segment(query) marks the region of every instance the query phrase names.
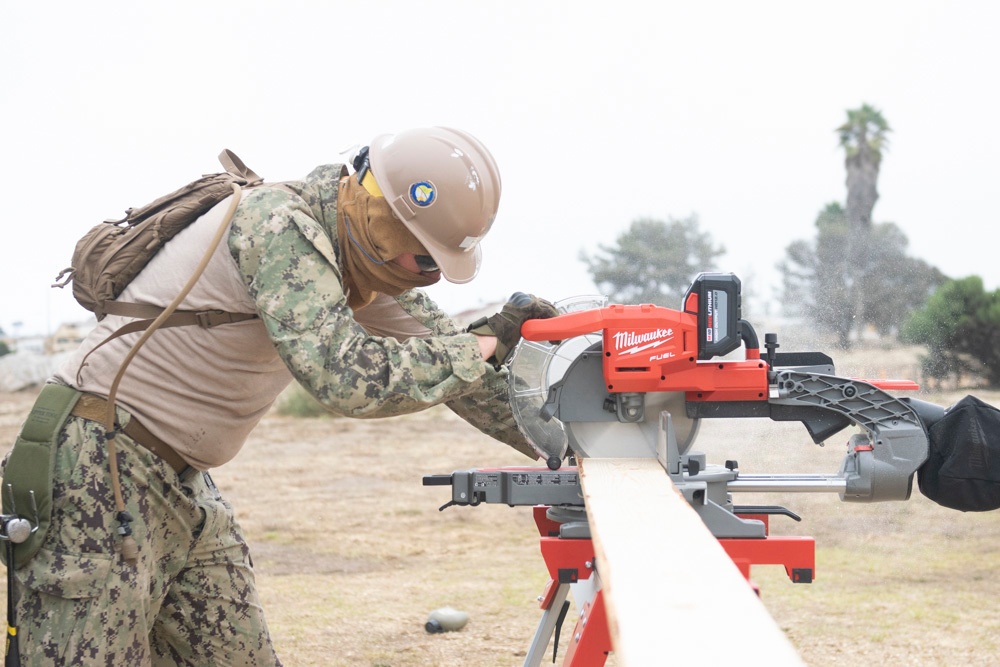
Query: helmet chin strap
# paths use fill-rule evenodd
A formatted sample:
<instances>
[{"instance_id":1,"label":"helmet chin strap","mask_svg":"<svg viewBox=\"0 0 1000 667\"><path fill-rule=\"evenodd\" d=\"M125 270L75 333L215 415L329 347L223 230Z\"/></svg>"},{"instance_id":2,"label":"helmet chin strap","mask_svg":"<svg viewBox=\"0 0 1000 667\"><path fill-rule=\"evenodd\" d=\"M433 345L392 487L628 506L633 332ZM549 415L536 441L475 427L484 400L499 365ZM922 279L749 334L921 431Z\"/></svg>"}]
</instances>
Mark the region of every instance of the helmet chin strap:
<instances>
[{"instance_id":1,"label":"helmet chin strap","mask_svg":"<svg viewBox=\"0 0 1000 667\"><path fill-rule=\"evenodd\" d=\"M370 261L374 264L380 266L385 264L386 260L379 260L372 256L358 241L351 232L351 224L350 219L346 213L343 215L346 232L349 239L356 248Z\"/></svg>"}]
</instances>

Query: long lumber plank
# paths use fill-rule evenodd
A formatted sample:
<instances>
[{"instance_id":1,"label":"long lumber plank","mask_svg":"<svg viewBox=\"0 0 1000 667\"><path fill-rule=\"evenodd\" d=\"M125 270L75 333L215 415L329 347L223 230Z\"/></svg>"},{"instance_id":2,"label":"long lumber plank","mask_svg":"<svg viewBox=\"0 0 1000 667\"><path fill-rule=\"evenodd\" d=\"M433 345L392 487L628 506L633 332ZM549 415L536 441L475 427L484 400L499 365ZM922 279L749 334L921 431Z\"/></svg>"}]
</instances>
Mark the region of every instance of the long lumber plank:
<instances>
[{"instance_id":1,"label":"long lumber plank","mask_svg":"<svg viewBox=\"0 0 1000 667\"><path fill-rule=\"evenodd\" d=\"M727 664L737 660L740 664L800 665L804 663L733 562L673 484L656 458L585 458L580 461L581 478L617 662L626 667L678 664L696 657L699 664Z\"/></svg>"}]
</instances>

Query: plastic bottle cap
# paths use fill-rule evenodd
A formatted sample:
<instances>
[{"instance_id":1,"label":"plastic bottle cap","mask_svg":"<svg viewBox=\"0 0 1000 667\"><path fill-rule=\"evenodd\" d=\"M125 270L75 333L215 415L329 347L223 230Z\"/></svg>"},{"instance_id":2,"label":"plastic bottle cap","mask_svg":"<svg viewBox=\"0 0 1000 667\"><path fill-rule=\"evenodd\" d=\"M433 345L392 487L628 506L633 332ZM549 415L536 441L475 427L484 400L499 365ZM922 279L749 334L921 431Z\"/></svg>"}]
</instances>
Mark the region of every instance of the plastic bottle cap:
<instances>
[{"instance_id":1,"label":"plastic bottle cap","mask_svg":"<svg viewBox=\"0 0 1000 667\"><path fill-rule=\"evenodd\" d=\"M425 630L429 633L440 633L444 631L443 627L438 620L434 619L429 619L425 624Z\"/></svg>"}]
</instances>

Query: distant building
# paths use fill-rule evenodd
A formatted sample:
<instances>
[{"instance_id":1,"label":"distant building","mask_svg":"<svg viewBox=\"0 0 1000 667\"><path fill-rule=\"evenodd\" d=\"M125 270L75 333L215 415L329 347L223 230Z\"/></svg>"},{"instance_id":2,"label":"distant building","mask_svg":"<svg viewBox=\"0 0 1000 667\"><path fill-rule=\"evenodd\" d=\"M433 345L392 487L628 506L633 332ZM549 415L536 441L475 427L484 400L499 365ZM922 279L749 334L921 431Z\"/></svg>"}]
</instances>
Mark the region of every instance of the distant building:
<instances>
[{"instance_id":1,"label":"distant building","mask_svg":"<svg viewBox=\"0 0 1000 667\"><path fill-rule=\"evenodd\" d=\"M44 342L44 353L52 355L75 350L94 328L96 324L94 320L82 322L61 324L52 335L46 338Z\"/></svg>"},{"instance_id":2,"label":"distant building","mask_svg":"<svg viewBox=\"0 0 1000 667\"><path fill-rule=\"evenodd\" d=\"M43 353L45 342L45 337L41 335L22 335L24 336L9 337L5 339L9 350L12 352L29 352L39 354Z\"/></svg>"}]
</instances>

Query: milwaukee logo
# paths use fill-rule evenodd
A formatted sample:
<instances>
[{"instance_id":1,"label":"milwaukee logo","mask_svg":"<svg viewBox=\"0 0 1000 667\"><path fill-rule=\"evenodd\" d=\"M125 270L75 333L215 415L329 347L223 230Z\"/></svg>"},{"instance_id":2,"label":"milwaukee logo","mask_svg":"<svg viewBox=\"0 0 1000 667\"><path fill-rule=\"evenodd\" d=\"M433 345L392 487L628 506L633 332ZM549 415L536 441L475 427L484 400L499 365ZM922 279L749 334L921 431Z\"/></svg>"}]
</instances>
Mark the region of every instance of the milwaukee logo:
<instances>
[{"instance_id":1,"label":"milwaukee logo","mask_svg":"<svg viewBox=\"0 0 1000 667\"><path fill-rule=\"evenodd\" d=\"M674 333L672 329L658 329L640 333L632 331L621 331L613 334L615 351L621 354L635 354L644 350L658 347L673 340Z\"/></svg>"}]
</instances>

